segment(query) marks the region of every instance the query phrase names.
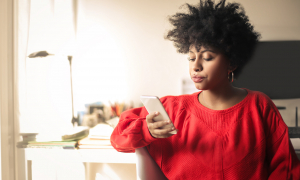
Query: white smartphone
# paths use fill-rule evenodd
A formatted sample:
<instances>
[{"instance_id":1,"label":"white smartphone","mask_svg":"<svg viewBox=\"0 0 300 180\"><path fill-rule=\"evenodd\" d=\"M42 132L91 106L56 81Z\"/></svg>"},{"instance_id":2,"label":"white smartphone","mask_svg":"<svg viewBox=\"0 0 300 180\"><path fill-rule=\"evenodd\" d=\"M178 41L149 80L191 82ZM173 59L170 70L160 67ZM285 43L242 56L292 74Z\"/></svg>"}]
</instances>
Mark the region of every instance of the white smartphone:
<instances>
[{"instance_id":1,"label":"white smartphone","mask_svg":"<svg viewBox=\"0 0 300 180\"><path fill-rule=\"evenodd\" d=\"M159 98L155 96L146 96L144 95L140 97L140 98L145 107L148 112L148 113L159 112L159 115L153 118L155 119L152 120L157 121L166 120L170 120L171 123L167 125L162 127L163 128L170 127L174 127L174 125L170 119L166 111ZM172 131L171 130L170 134L177 134L177 130L176 129Z\"/></svg>"}]
</instances>

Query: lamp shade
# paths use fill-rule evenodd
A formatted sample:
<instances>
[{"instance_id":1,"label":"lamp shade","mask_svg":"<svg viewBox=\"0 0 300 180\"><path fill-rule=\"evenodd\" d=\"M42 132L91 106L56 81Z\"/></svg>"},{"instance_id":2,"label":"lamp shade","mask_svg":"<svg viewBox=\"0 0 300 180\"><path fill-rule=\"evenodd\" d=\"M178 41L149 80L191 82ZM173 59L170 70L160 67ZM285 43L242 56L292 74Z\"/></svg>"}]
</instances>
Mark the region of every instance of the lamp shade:
<instances>
[{"instance_id":1,"label":"lamp shade","mask_svg":"<svg viewBox=\"0 0 300 180\"><path fill-rule=\"evenodd\" d=\"M51 54L46 51L39 51L37 52L32 53L27 57L31 58L44 57L50 56L48 55L53 55L55 54Z\"/></svg>"}]
</instances>

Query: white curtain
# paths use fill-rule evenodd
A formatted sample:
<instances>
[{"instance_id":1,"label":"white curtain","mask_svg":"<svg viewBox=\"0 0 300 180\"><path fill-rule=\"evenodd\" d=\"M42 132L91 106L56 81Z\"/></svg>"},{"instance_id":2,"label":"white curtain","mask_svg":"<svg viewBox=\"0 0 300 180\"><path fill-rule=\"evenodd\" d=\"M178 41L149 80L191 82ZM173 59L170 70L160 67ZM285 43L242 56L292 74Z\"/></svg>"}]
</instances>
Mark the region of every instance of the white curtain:
<instances>
[{"instance_id":1,"label":"white curtain","mask_svg":"<svg viewBox=\"0 0 300 180\"><path fill-rule=\"evenodd\" d=\"M28 37L27 41L23 43L20 51L20 73L25 76L20 76L21 89L20 92L20 107L21 111L20 126L20 132L25 133L32 132L36 132L43 137L47 136L53 139L60 137L63 132L72 127L71 121L72 115L71 90L70 77L70 68L67 56L72 54L72 50L75 43L75 32L74 23L75 22L74 0L31 0L26 5L30 11L26 13L30 16L24 16L20 15L19 17L24 19L23 28L19 28L21 37ZM55 55L42 58L24 58L25 53L27 57L31 53L44 50ZM27 19L24 17L30 17Z\"/></svg>"},{"instance_id":2,"label":"white curtain","mask_svg":"<svg viewBox=\"0 0 300 180\"><path fill-rule=\"evenodd\" d=\"M18 72L17 80L18 86L17 91L18 101L19 99L18 121L14 123L18 124L17 125L19 133L21 129L20 125L22 121L23 122L27 120L25 119L26 107L26 74L26 61L28 45L29 28L30 20L30 10L31 0L19 0L18 3L18 11L16 12L17 18L17 42L18 40L17 47L17 51L18 49L17 56L17 67L19 68L14 70Z\"/></svg>"},{"instance_id":3,"label":"white curtain","mask_svg":"<svg viewBox=\"0 0 300 180\"><path fill-rule=\"evenodd\" d=\"M30 19L30 6L31 0L15 0L17 8L15 8L16 12L14 14L16 17L15 27L16 31L15 38L17 40L16 47L17 52L15 52L16 56L16 60L14 72L15 76L15 94L14 92L15 102L14 112L15 116L14 120L15 128L15 138L16 142L13 143L15 147L15 143L21 140L19 133L21 132L22 126L22 122L26 121L26 88L26 60L28 44L28 40ZM16 148L15 155L16 162L15 165L15 179L20 180L26 180L26 168L25 153L23 149Z\"/></svg>"},{"instance_id":4,"label":"white curtain","mask_svg":"<svg viewBox=\"0 0 300 180\"><path fill-rule=\"evenodd\" d=\"M41 140L52 140L61 139L62 134L72 127L71 121L72 115L70 76L70 66L66 55L72 55L72 50L75 43L76 6L77 0L16 0L18 4L17 12L17 38L18 42L17 63L16 71L18 75L16 77L17 86L16 86L18 101L18 105L15 109L19 117L15 122L17 129L15 133L18 138L20 133L39 133ZM84 166L82 163L73 163L63 162L54 159L50 162L33 162L32 179L66 179L66 177L76 180L80 180L85 179ZM16 179L21 180L26 180L26 166L24 149L16 149L16 156L17 161L15 161ZM30 53L45 50L54 55L43 58L27 58Z\"/></svg>"}]
</instances>

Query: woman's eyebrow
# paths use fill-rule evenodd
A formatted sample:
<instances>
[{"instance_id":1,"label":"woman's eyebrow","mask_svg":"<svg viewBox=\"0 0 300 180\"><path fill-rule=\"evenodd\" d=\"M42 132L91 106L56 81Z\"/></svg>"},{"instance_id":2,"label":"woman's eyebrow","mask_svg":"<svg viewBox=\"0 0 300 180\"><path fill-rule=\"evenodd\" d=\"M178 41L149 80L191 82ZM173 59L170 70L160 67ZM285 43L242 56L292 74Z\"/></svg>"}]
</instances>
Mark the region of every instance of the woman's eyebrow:
<instances>
[{"instance_id":1,"label":"woman's eyebrow","mask_svg":"<svg viewBox=\"0 0 300 180\"><path fill-rule=\"evenodd\" d=\"M209 51L207 52L211 52L217 54L217 52L211 49L205 49L199 52L202 53ZM189 53L195 53L191 50L189 50Z\"/></svg>"},{"instance_id":2,"label":"woman's eyebrow","mask_svg":"<svg viewBox=\"0 0 300 180\"><path fill-rule=\"evenodd\" d=\"M210 49L205 49L200 52L202 53L207 52L208 51L213 53L217 53L216 52Z\"/></svg>"}]
</instances>

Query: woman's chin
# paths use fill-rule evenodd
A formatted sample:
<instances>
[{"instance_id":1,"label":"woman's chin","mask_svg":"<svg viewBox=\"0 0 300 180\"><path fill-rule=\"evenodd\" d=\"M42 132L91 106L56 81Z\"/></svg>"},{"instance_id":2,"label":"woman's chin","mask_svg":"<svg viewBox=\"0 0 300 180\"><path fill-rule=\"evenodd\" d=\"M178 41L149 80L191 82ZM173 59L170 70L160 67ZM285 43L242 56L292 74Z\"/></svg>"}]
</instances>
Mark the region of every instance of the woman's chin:
<instances>
[{"instance_id":1,"label":"woman's chin","mask_svg":"<svg viewBox=\"0 0 300 180\"><path fill-rule=\"evenodd\" d=\"M196 83L195 84L195 88L199 90L205 90L205 88L203 86Z\"/></svg>"}]
</instances>

